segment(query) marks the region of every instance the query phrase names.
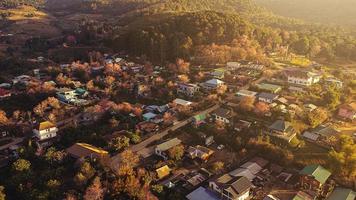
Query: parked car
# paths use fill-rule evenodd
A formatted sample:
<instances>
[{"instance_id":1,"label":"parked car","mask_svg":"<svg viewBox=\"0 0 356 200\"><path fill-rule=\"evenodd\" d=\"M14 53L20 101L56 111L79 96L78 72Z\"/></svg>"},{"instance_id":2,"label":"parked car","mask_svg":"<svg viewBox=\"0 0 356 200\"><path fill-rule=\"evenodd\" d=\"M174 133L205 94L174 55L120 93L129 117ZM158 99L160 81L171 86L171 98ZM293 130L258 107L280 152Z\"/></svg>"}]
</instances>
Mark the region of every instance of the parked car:
<instances>
[{"instance_id":1,"label":"parked car","mask_svg":"<svg viewBox=\"0 0 356 200\"><path fill-rule=\"evenodd\" d=\"M220 145L216 148L219 150L221 150L225 148L225 146L221 144L222 145Z\"/></svg>"}]
</instances>

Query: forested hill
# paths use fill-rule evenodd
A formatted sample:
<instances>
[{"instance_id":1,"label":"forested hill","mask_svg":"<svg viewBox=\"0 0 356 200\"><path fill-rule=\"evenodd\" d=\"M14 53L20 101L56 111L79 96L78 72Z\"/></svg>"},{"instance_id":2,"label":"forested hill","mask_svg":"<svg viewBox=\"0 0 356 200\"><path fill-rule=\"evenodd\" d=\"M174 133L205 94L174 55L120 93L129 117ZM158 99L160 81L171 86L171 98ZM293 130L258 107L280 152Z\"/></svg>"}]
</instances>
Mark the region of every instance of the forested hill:
<instances>
[{"instance_id":1,"label":"forested hill","mask_svg":"<svg viewBox=\"0 0 356 200\"><path fill-rule=\"evenodd\" d=\"M255 0L258 4L265 7L270 9L277 14L289 17L298 18L313 22L324 23L328 23L340 25L351 25L356 27L356 0Z\"/></svg>"}]
</instances>

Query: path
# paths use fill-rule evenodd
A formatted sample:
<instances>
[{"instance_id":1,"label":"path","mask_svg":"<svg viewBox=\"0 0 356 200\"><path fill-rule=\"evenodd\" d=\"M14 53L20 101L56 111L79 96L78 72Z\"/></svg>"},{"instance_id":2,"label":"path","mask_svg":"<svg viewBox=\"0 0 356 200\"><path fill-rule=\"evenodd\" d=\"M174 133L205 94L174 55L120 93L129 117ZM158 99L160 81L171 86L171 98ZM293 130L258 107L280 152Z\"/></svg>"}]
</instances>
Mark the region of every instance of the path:
<instances>
[{"instance_id":1,"label":"path","mask_svg":"<svg viewBox=\"0 0 356 200\"><path fill-rule=\"evenodd\" d=\"M159 133L153 135L140 143L132 146L128 149L139 155L143 157L147 157L148 155L152 153L153 148L148 146L152 143L161 139L166 136L173 131L174 131L186 125L191 122L191 118L182 121L180 121L174 125L164 130ZM221 106L219 105L215 105L203 111L200 111L194 114L193 116L201 114L207 114L215 110ZM111 158L111 167L113 168L119 164L120 160L120 154L117 154Z\"/></svg>"}]
</instances>

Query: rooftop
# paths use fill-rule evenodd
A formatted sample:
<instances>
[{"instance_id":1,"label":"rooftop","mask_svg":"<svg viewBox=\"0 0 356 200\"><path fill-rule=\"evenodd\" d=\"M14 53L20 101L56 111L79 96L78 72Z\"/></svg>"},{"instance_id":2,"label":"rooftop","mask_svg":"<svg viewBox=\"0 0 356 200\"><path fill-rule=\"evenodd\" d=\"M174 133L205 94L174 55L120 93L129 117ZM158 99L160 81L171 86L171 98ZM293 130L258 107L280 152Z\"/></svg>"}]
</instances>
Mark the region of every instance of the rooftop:
<instances>
[{"instance_id":1,"label":"rooftop","mask_svg":"<svg viewBox=\"0 0 356 200\"><path fill-rule=\"evenodd\" d=\"M287 132L288 131L292 128L291 123L283 120L279 120L275 121L271 126L269 126L270 129L283 132Z\"/></svg>"},{"instance_id":2,"label":"rooftop","mask_svg":"<svg viewBox=\"0 0 356 200\"><path fill-rule=\"evenodd\" d=\"M192 102L177 98L177 100L176 98L173 102L178 105L187 106L191 105L192 103Z\"/></svg>"},{"instance_id":3,"label":"rooftop","mask_svg":"<svg viewBox=\"0 0 356 200\"><path fill-rule=\"evenodd\" d=\"M217 85L223 84L224 82L218 79L213 79L209 80L205 82L206 84Z\"/></svg>"},{"instance_id":4,"label":"rooftop","mask_svg":"<svg viewBox=\"0 0 356 200\"><path fill-rule=\"evenodd\" d=\"M107 156L108 154L108 152L92 145L85 143L77 143L73 145L66 150L68 153L77 158L89 157L90 156L94 155L98 157Z\"/></svg>"},{"instance_id":5,"label":"rooftop","mask_svg":"<svg viewBox=\"0 0 356 200\"><path fill-rule=\"evenodd\" d=\"M181 140L178 139L178 138L174 138L170 140L156 146L156 149L160 151L166 151L173 147L178 145L181 144Z\"/></svg>"},{"instance_id":6,"label":"rooftop","mask_svg":"<svg viewBox=\"0 0 356 200\"><path fill-rule=\"evenodd\" d=\"M228 109L220 108L216 109L213 113L214 115L219 116L224 118L228 118L232 117L232 111Z\"/></svg>"},{"instance_id":7,"label":"rooftop","mask_svg":"<svg viewBox=\"0 0 356 200\"><path fill-rule=\"evenodd\" d=\"M156 172L159 179L161 179L169 175L171 170L167 165L164 165L163 167L156 169Z\"/></svg>"},{"instance_id":8,"label":"rooftop","mask_svg":"<svg viewBox=\"0 0 356 200\"><path fill-rule=\"evenodd\" d=\"M356 192L350 189L344 188L336 188L327 199L328 200L352 200L356 199Z\"/></svg>"},{"instance_id":9,"label":"rooftop","mask_svg":"<svg viewBox=\"0 0 356 200\"><path fill-rule=\"evenodd\" d=\"M53 122L47 121L43 121L45 122L41 122L39 125L38 129L39 131L48 129L56 127L57 126L52 123Z\"/></svg>"},{"instance_id":10,"label":"rooftop","mask_svg":"<svg viewBox=\"0 0 356 200\"><path fill-rule=\"evenodd\" d=\"M324 184L329 177L331 176L331 172L330 172L321 166L319 165L308 165L310 166L306 166L302 171L301 169L300 174L304 175L308 175L313 176L316 180L322 184Z\"/></svg>"},{"instance_id":11,"label":"rooftop","mask_svg":"<svg viewBox=\"0 0 356 200\"><path fill-rule=\"evenodd\" d=\"M189 200L218 200L220 199L215 193L210 190L203 187L200 187L195 190L187 195L186 198Z\"/></svg>"}]
</instances>

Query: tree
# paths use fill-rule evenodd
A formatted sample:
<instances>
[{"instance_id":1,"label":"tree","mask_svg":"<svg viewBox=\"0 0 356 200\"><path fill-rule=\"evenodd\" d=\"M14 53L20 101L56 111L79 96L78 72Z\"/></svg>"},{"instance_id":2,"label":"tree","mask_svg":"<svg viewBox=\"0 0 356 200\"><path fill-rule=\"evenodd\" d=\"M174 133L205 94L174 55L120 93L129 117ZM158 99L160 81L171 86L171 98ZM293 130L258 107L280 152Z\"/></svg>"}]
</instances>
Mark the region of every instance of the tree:
<instances>
[{"instance_id":1,"label":"tree","mask_svg":"<svg viewBox=\"0 0 356 200\"><path fill-rule=\"evenodd\" d=\"M217 88L217 94L222 95L226 93L224 92L226 92L228 88L227 85L224 84L220 86Z\"/></svg>"},{"instance_id":2,"label":"tree","mask_svg":"<svg viewBox=\"0 0 356 200\"><path fill-rule=\"evenodd\" d=\"M314 128L321 124L323 122L328 118L328 114L326 110L321 108L319 108L311 112L308 112L307 115L307 120L310 126L311 125L313 129Z\"/></svg>"},{"instance_id":3,"label":"tree","mask_svg":"<svg viewBox=\"0 0 356 200\"><path fill-rule=\"evenodd\" d=\"M256 103L254 112L258 115L262 116L263 115L268 112L269 112L269 105L263 102L260 102Z\"/></svg>"},{"instance_id":4,"label":"tree","mask_svg":"<svg viewBox=\"0 0 356 200\"><path fill-rule=\"evenodd\" d=\"M329 87L323 98L325 103L326 103L327 106L331 109L335 109L336 106L340 104L340 92L334 87Z\"/></svg>"},{"instance_id":5,"label":"tree","mask_svg":"<svg viewBox=\"0 0 356 200\"><path fill-rule=\"evenodd\" d=\"M95 177L92 184L86 189L84 196L84 200L100 200L104 199L104 188L103 190L102 185L99 177Z\"/></svg>"},{"instance_id":6,"label":"tree","mask_svg":"<svg viewBox=\"0 0 356 200\"><path fill-rule=\"evenodd\" d=\"M182 156L183 158L184 152L184 146L182 145L178 145L174 147L172 147L172 148L168 150L168 154L170 158L176 161L181 160Z\"/></svg>"},{"instance_id":7,"label":"tree","mask_svg":"<svg viewBox=\"0 0 356 200\"><path fill-rule=\"evenodd\" d=\"M214 162L211 167L211 168L214 173L217 173L221 171L224 167L224 163L220 161L216 161L218 162Z\"/></svg>"},{"instance_id":8,"label":"tree","mask_svg":"<svg viewBox=\"0 0 356 200\"><path fill-rule=\"evenodd\" d=\"M2 110L0 110L0 125L7 125L9 123L9 119L7 118L6 113Z\"/></svg>"},{"instance_id":9,"label":"tree","mask_svg":"<svg viewBox=\"0 0 356 200\"><path fill-rule=\"evenodd\" d=\"M0 200L5 200L6 198L6 196L4 191L4 187L2 186L0 186Z\"/></svg>"},{"instance_id":10,"label":"tree","mask_svg":"<svg viewBox=\"0 0 356 200\"><path fill-rule=\"evenodd\" d=\"M253 110L254 106L255 98L253 97L246 96L248 97L243 97L240 102L239 104L239 108L244 111L247 112L249 112Z\"/></svg>"},{"instance_id":11,"label":"tree","mask_svg":"<svg viewBox=\"0 0 356 200\"><path fill-rule=\"evenodd\" d=\"M354 180L356 176L356 145L353 140L352 136L346 135L341 135L339 139L338 149L334 149L329 152L330 163L330 167L336 172L343 177L349 177L350 180Z\"/></svg>"},{"instance_id":12,"label":"tree","mask_svg":"<svg viewBox=\"0 0 356 200\"><path fill-rule=\"evenodd\" d=\"M31 165L31 163L27 160L23 159L19 159L17 160L12 164L12 168L16 171L19 172L28 171L30 169Z\"/></svg>"},{"instance_id":13,"label":"tree","mask_svg":"<svg viewBox=\"0 0 356 200\"><path fill-rule=\"evenodd\" d=\"M139 158L137 154L135 154L130 150L126 150L122 152L120 156L121 160L121 162L118 169L117 173L121 176L129 175L133 174L133 168L138 164L139 160Z\"/></svg>"},{"instance_id":14,"label":"tree","mask_svg":"<svg viewBox=\"0 0 356 200\"><path fill-rule=\"evenodd\" d=\"M109 146L116 151L120 151L129 146L130 139L128 137L124 136L120 136L115 138L110 142Z\"/></svg>"}]
</instances>

